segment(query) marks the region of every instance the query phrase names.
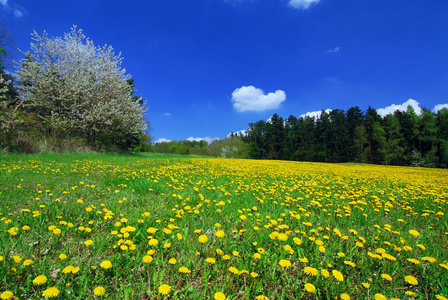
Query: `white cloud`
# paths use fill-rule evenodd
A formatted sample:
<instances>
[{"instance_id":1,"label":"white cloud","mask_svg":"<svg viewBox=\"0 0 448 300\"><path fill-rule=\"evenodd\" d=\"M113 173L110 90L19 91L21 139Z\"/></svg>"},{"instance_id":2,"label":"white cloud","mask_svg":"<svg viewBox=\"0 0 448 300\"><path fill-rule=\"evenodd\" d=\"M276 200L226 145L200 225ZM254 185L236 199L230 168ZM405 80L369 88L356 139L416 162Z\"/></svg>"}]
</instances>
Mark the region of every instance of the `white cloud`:
<instances>
[{"instance_id":1,"label":"white cloud","mask_svg":"<svg viewBox=\"0 0 448 300\"><path fill-rule=\"evenodd\" d=\"M212 141L220 139L218 138L213 138L207 137L203 138L199 137L193 138L195 137L188 137L190 138L185 139L189 141L194 141L198 142L202 140L208 141L207 142L209 145Z\"/></svg>"},{"instance_id":2,"label":"white cloud","mask_svg":"<svg viewBox=\"0 0 448 300\"><path fill-rule=\"evenodd\" d=\"M158 140L153 143L157 143L170 142L172 141L164 138L159 138Z\"/></svg>"},{"instance_id":3,"label":"white cloud","mask_svg":"<svg viewBox=\"0 0 448 300\"><path fill-rule=\"evenodd\" d=\"M284 91L278 90L273 93L264 94L263 90L256 88L253 86L243 86L243 87L235 89L232 95L233 106L236 111L240 112L251 111L255 111L259 112L272 109L277 109L282 102L286 100L286 95Z\"/></svg>"},{"instance_id":4,"label":"white cloud","mask_svg":"<svg viewBox=\"0 0 448 300\"><path fill-rule=\"evenodd\" d=\"M241 130L239 131L233 132L234 135L238 136L243 135L241 136L246 136L247 134L247 130ZM230 133L226 135L226 138L230 138L231 137L231 133Z\"/></svg>"},{"instance_id":5,"label":"white cloud","mask_svg":"<svg viewBox=\"0 0 448 300\"><path fill-rule=\"evenodd\" d=\"M4 7L8 7L8 0L0 0L0 5L1 3Z\"/></svg>"},{"instance_id":6,"label":"white cloud","mask_svg":"<svg viewBox=\"0 0 448 300\"><path fill-rule=\"evenodd\" d=\"M435 105L434 109L433 107L433 112L436 113L444 108L447 108L448 110L448 103L444 103L446 104L441 104Z\"/></svg>"},{"instance_id":7,"label":"white cloud","mask_svg":"<svg viewBox=\"0 0 448 300\"><path fill-rule=\"evenodd\" d=\"M313 4L318 4L320 0L290 0L288 4L293 7L297 9L307 9Z\"/></svg>"},{"instance_id":8,"label":"white cloud","mask_svg":"<svg viewBox=\"0 0 448 300\"><path fill-rule=\"evenodd\" d=\"M328 53L338 53L340 51L340 47L339 46L333 49L327 50Z\"/></svg>"},{"instance_id":9,"label":"white cloud","mask_svg":"<svg viewBox=\"0 0 448 300\"><path fill-rule=\"evenodd\" d=\"M17 9L15 9L14 12L15 17L19 17L23 16L23 12Z\"/></svg>"},{"instance_id":10,"label":"white cloud","mask_svg":"<svg viewBox=\"0 0 448 300\"><path fill-rule=\"evenodd\" d=\"M381 108L377 109L377 113L382 117L384 117L389 114L393 114L396 110L402 111L406 111L409 105L410 106L414 109L414 110L417 115L421 115L422 111L421 106L420 108L419 102L413 99L409 99L409 100L402 104L397 105L393 104L384 108Z\"/></svg>"},{"instance_id":11,"label":"white cloud","mask_svg":"<svg viewBox=\"0 0 448 300\"><path fill-rule=\"evenodd\" d=\"M318 111L316 111L308 112L304 114L303 114L298 118L304 118L308 116L309 117L314 118L312 117L317 118L321 116L322 110ZM331 109L327 109L324 111L328 114L332 111Z\"/></svg>"},{"instance_id":12,"label":"white cloud","mask_svg":"<svg viewBox=\"0 0 448 300\"><path fill-rule=\"evenodd\" d=\"M172 114L167 112L167 113L162 114L165 116L172 116Z\"/></svg>"}]
</instances>

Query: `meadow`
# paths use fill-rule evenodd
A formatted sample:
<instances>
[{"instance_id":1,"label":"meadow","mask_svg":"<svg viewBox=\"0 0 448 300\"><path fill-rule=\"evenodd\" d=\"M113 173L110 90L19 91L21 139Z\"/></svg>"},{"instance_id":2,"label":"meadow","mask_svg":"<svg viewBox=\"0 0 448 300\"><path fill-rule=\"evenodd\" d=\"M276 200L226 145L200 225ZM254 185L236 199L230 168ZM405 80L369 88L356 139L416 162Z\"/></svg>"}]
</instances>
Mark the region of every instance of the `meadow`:
<instances>
[{"instance_id":1,"label":"meadow","mask_svg":"<svg viewBox=\"0 0 448 300\"><path fill-rule=\"evenodd\" d=\"M103 154L84 154L62 155L9 155L0 158L0 299L257 299L448 299L448 170L351 164L333 164L274 161L200 158L149 154L126 156Z\"/></svg>"}]
</instances>

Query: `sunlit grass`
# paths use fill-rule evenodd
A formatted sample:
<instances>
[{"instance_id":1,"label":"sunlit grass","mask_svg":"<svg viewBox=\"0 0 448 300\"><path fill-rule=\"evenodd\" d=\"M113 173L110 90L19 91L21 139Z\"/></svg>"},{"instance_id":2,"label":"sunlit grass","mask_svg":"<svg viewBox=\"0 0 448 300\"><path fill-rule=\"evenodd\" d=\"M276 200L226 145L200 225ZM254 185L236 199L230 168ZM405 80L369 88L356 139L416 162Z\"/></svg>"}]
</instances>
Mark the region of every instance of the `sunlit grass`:
<instances>
[{"instance_id":1,"label":"sunlit grass","mask_svg":"<svg viewBox=\"0 0 448 300\"><path fill-rule=\"evenodd\" d=\"M71 156L7 156L0 159L0 299L7 299L12 295L20 299L35 299L52 296L61 299L334 299L445 299L448 295L448 220L448 170L376 166L194 158L153 155L127 156L96 154Z\"/></svg>"}]
</instances>

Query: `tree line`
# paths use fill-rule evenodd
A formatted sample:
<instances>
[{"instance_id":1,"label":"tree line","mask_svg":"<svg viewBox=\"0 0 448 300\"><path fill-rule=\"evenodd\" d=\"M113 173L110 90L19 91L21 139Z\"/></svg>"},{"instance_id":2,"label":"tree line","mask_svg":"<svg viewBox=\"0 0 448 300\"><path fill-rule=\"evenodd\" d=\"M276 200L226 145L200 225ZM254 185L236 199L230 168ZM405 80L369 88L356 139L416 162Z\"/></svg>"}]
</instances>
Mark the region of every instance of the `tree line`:
<instances>
[{"instance_id":1,"label":"tree line","mask_svg":"<svg viewBox=\"0 0 448 300\"><path fill-rule=\"evenodd\" d=\"M403 165L433 167L448 167L448 109L444 108L435 113L423 108L421 115L417 115L410 105L406 111L397 111L382 118L376 110L370 107L364 112L357 106L347 110L335 109L329 112L324 111L317 117L306 116L298 118L292 115L285 120L275 113L268 121L261 120L255 123L250 123L247 133L242 139L247 145L249 157L257 159L271 159L337 163L342 162L354 162L393 165Z\"/></svg>"}]
</instances>

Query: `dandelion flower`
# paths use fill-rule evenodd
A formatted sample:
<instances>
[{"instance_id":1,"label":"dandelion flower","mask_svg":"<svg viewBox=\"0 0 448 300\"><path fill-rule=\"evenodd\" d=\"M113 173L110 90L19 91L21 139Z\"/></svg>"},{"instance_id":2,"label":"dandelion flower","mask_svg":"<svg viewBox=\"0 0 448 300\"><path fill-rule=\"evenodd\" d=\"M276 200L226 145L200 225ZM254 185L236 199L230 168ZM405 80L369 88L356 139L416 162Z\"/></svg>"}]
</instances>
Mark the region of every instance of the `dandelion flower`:
<instances>
[{"instance_id":1,"label":"dandelion flower","mask_svg":"<svg viewBox=\"0 0 448 300\"><path fill-rule=\"evenodd\" d=\"M210 264L215 264L216 262L216 260L214 258L208 257L205 261Z\"/></svg>"},{"instance_id":2,"label":"dandelion flower","mask_svg":"<svg viewBox=\"0 0 448 300\"><path fill-rule=\"evenodd\" d=\"M233 267L229 267L229 271L234 274L239 274L239 270L237 268Z\"/></svg>"},{"instance_id":3,"label":"dandelion flower","mask_svg":"<svg viewBox=\"0 0 448 300\"><path fill-rule=\"evenodd\" d=\"M256 297L256 300L269 300L269 298L268 297L263 295L260 295Z\"/></svg>"},{"instance_id":4,"label":"dandelion flower","mask_svg":"<svg viewBox=\"0 0 448 300\"><path fill-rule=\"evenodd\" d=\"M303 263L308 263L308 259L306 258L299 258L299 261Z\"/></svg>"},{"instance_id":5,"label":"dandelion flower","mask_svg":"<svg viewBox=\"0 0 448 300\"><path fill-rule=\"evenodd\" d=\"M314 285L310 283L306 283L304 287L307 292L311 293L315 293L316 289Z\"/></svg>"},{"instance_id":6,"label":"dandelion flower","mask_svg":"<svg viewBox=\"0 0 448 300\"><path fill-rule=\"evenodd\" d=\"M435 258L431 257L422 257L422 260L432 263L437 261Z\"/></svg>"},{"instance_id":7,"label":"dandelion flower","mask_svg":"<svg viewBox=\"0 0 448 300\"><path fill-rule=\"evenodd\" d=\"M83 243L88 246L89 246L93 244L93 241L92 240L88 240Z\"/></svg>"},{"instance_id":8,"label":"dandelion flower","mask_svg":"<svg viewBox=\"0 0 448 300\"><path fill-rule=\"evenodd\" d=\"M153 260L152 256L148 255L147 255L143 257L143 262L145 263L149 263L153 261Z\"/></svg>"},{"instance_id":9,"label":"dandelion flower","mask_svg":"<svg viewBox=\"0 0 448 300\"><path fill-rule=\"evenodd\" d=\"M107 269L108 269L112 268L112 263L108 260L103 261L100 265L102 267L100 268Z\"/></svg>"},{"instance_id":10,"label":"dandelion flower","mask_svg":"<svg viewBox=\"0 0 448 300\"><path fill-rule=\"evenodd\" d=\"M13 294L11 291L6 291L1 294L0 295L0 299L6 299L4 300L12 299L14 295Z\"/></svg>"},{"instance_id":11,"label":"dandelion flower","mask_svg":"<svg viewBox=\"0 0 448 300\"><path fill-rule=\"evenodd\" d=\"M214 294L214 299L217 300L225 300L226 298L225 294L221 292L218 292Z\"/></svg>"},{"instance_id":12,"label":"dandelion flower","mask_svg":"<svg viewBox=\"0 0 448 300\"><path fill-rule=\"evenodd\" d=\"M24 261L23 264L24 266L28 266L33 264L33 261L29 259L28 259Z\"/></svg>"},{"instance_id":13,"label":"dandelion flower","mask_svg":"<svg viewBox=\"0 0 448 300\"><path fill-rule=\"evenodd\" d=\"M179 268L179 272L182 273L187 274L192 272L187 268L188 267L183 266Z\"/></svg>"},{"instance_id":14,"label":"dandelion flower","mask_svg":"<svg viewBox=\"0 0 448 300\"><path fill-rule=\"evenodd\" d=\"M386 280L388 281L392 281L392 277L388 274L384 274L386 273L382 274L381 273L381 277Z\"/></svg>"},{"instance_id":15,"label":"dandelion flower","mask_svg":"<svg viewBox=\"0 0 448 300\"><path fill-rule=\"evenodd\" d=\"M448 298L445 297L441 295L436 295L436 299L441 300L448 300Z\"/></svg>"},{"instance_id":16,"label":"dandelion flower","mask_svg":"<svg viewBox=\"0 0 448 300\"><path fill-rule=\"evenodd\" d=\"M311 276L317 276L319 274L318 270L312 267L305 267L304 269L304 273Z\"/></svg>"},{"instance_id":17,"label":"dandelion flower","mask_svg":"<svg viewBox=\"0 0 448 300\"><path fill-rule=\"evenodd\" d=\"M370 284L365 282L363 282L362 285L364 288L369 289L370 288Z\"/></svg>"},{"instance_id":18,"label":"dandelion flower","mask_svg":"<svg viewBox=\"0 0 448 300\"><path fill-rule=\"evenodd\" d=\"M418 231L416 230L412 230L414 229L410 230L409 229L409 234L410 234L415 237L418 237L420 235Z\"/></svg>"},{"instance_id":19,"label":"dandelion flower","mask_svg":"<svg viewBox=\"0 0 448 300\"><path fill-rule=\"evenodd\" d=\"M374 299L377 300L387 300L387 298L383 295L379 293L378 293L374 295Z\"/></svg>"},{"instance_id":20,"label":"dandelion flower","mask_svg":"<svg viewBox=\"0 0 448 300\"><path fill-rule=\"evenodd\" d=\"M56 297L60 294L60 290L57 287L53 286L55 287L51 287L43 291L42 296L46 298L51 298Z\"/></svg>"},{"instance_id":21,"label":"dandelion flower","mask_svg":"<svg viewBox=\"0 0 448 300\"><path fill-rule=\"evenodd\" d=\"M350 296L346 293L342 293L340 296L341 299L344 300L350 300L351 299Z\"/></svg>"},{"instance_id":22,"label":"dandelion flower","mask_svg":"<svg viewBox=\"0 0 448 300\"><path fill-rule=\"evenodd\" d=\"M160 286L159 289L159 293L163 295L167 295L169 292L170 294L171 288L169 285L165 284L164 284Z\"/></svg>"},{"instance_id":23,"label":"dandelion flower","mask_svg":"<svg viewBox=\"0 0 448 300\"><path fill-rule=\"evenodd\" d=\"M285 260L283 259L279 261L279 265L284 268L288 268L291 267L291 262L289 260Z\"/></svg>"},{"instance_id":24,"label":"dandelion flower","mask_svg":"<svg viewBox=\"0 0 448 300\"><path fill-rule=\"evenodd\" d=\"M198 237L198 241L201 243L207 243L208 241L208 237L205 235L201 235Z\"/></svg>"},{"instance_id":25,"label":"dandelion flower","mask_svg":"<svg viewBox=\"0 0 448 300\"><path fill-rule=\"evenodd\" d=\"M322 276L325 276L323 277L328 278L330 275L328 270L324 269L322 269L321 272Z\"/></svg>"},{"instance_id":26,"label":"dandelion flower","mask_svg":"<svg viewBox=\"0 0 448 300\"><path fill-rule=\"evenodd\" d=\"M12 256L13 259L15 263L20 263L22 260L20 256Z\"/></svg>"},{"instance_id":27,"label":"dandelion flower","mask_svg":"<svg viewBox=\"0 0 448 300\"><path fill-rule=\"evenodd\" d=\"M47 281L47 277L44 275L40 275L38 276L33 280L33 284L36 285L41 285L46 283Z\"/></svg>"},{"instance_id":28,"label":"dandelion flower","mask_svg":"<svg viewBox=\"0 0 448 300\"><path fill-rule=\"evenodd\" d=\"M255 278L259 276L259 274L255 272L251 272L250 275L252 278Z\"/></svg>"},{"instance_id":29,"label":"dandelion flower","mask_svg":"<svg viewBox=\"0 0 448 300\"><path fill-rule=\"evenodd\" d=\"M62 273L67 274L67 273L71 273L74 268L74 266L70 266L72 265L65 267L62 271Z\"/></svg>"},{"instance_id":30,"label":"dandelion flower","mask_svg":"<svg viewBox=\"0 0 448 300\"><path fill-rule=\"evenodd\" d=\"M62 254L59 255L59 259L63 260L67 259L67 255L66 255L62 253Z\"/></svg>"},{"instance_id":31,"label":"dandelion flower","mask_svg":"<svg viewBox=\"0 0 448 300\"><path fill-rule=\"evenodd\" d=\"M407 291L406 293L405 291L405 294L412 297L416 295L417 294L411 291Z\"/></svg>"},{"instance_id":32,"label":"dandelion flower","mask_svg":"<svg viewBox=\"0 0 448 300\"><path fill-rule=\"evenodd\" d=\"M225 232L223 230L219 230L214 234L219 238L221 238L225 236Z\"/></svg>"},{"instance_id":33,"label":"dandelion flower","mask_svg":"<svg viewBox=\"0 0 448 300\"><path fill-rule=\"evenodd\" d=\"M405 276L405 281L410 284L413 285L418 285L418 282L416 278L412 276Z\"/></svg>"},{"instance_id":34,"label":"dandelion flower","mask_svg":"<svg viewBox=\"0 0 448 300\"><path fill-rule=\"evenodd\" d=\"M177 260L175 258L171 258L168 262L170 262L168 263L173 265L177 263Z\"/></svg>"},{"instance_id":35,"label":"dandelion flower","mask_svg":"<svg viewBox=\"0 0 448 300\"><path fill-rule=\"evenodd\" d=\"M343 281L343 278L344 280L343 274L336 270L332 270L332 273L335 278L339 281Z\"/></svg>"},{"instance_id":36,"label":"dandelion flower","mask_svg":"<svg viewBox=\"0 0 448 300\"><path fill-rule=\"evenodd\" d=\"M99 286L94 289L94 293L96 296L100 296L104 295L106 291L104 287L100 286Z\"/></svg>"}]
</instances>

